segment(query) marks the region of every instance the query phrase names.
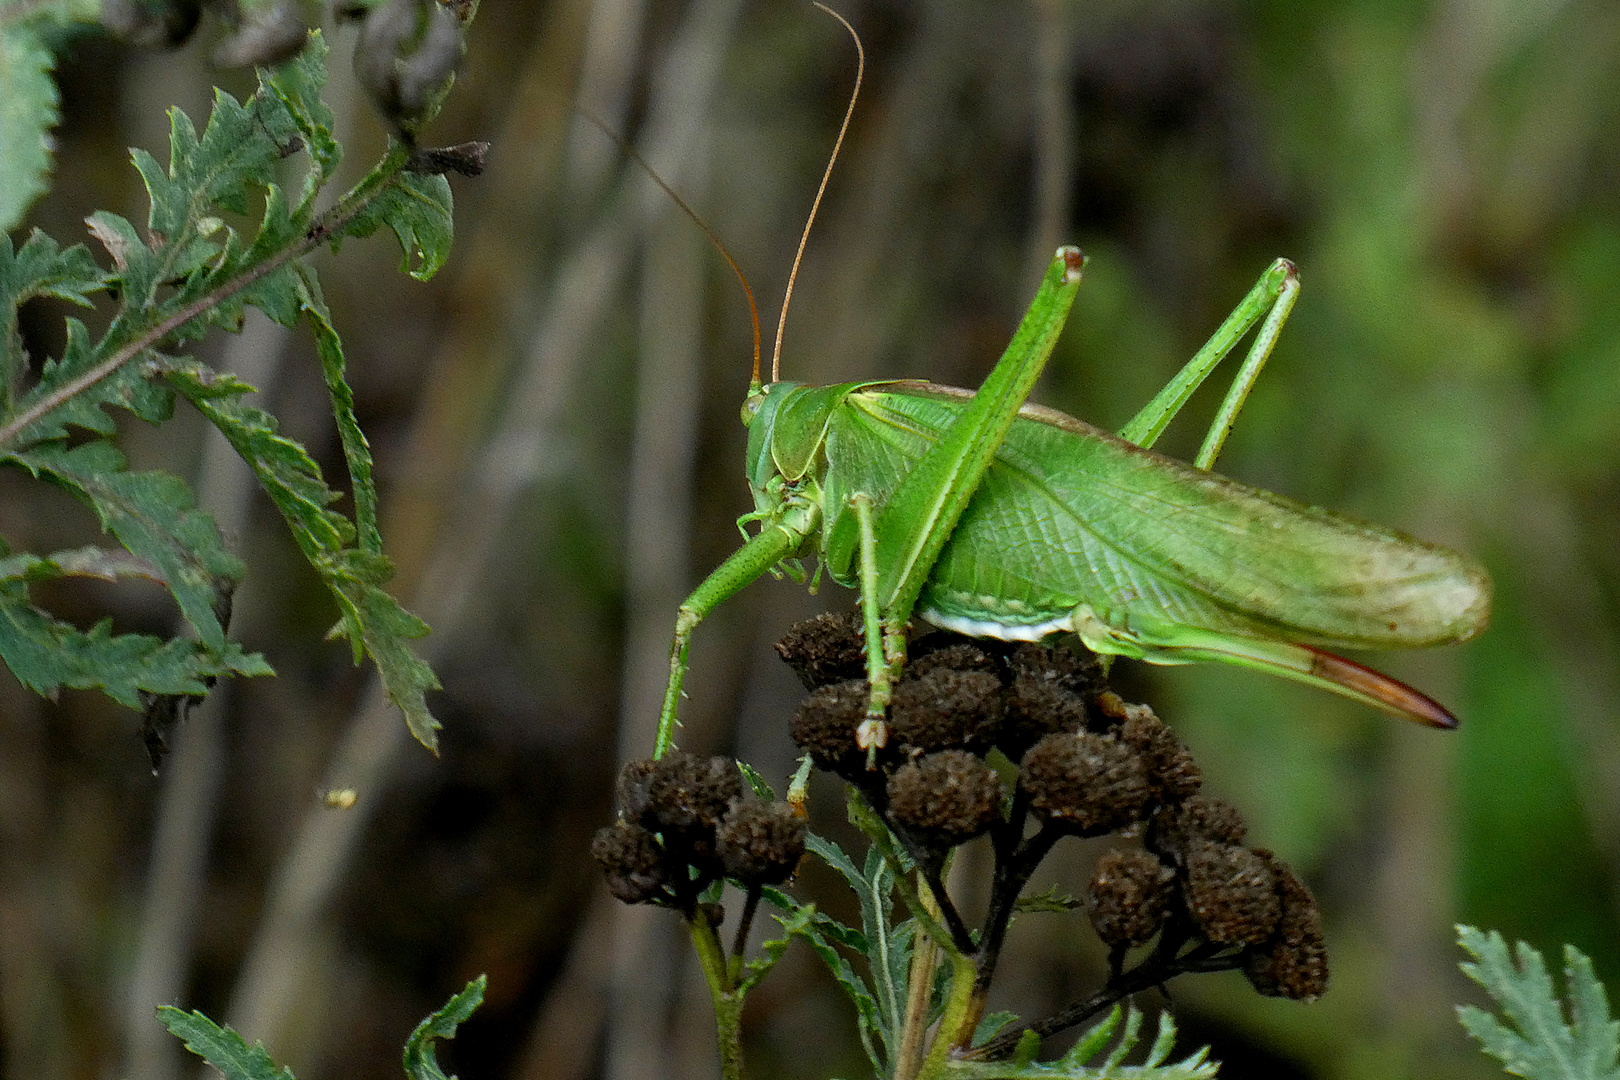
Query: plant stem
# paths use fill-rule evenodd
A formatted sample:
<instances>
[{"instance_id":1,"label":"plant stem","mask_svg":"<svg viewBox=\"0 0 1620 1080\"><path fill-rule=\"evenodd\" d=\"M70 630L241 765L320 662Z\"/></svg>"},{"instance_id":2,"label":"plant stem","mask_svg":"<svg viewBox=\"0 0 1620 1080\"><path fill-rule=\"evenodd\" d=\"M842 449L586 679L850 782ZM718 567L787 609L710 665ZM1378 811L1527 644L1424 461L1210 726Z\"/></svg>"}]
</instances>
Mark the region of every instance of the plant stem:
<instances>
[{"instance_id":1,"label":"plant stem","mask_svg":"<svg viewBox=\"0 0 1620 1080\"><path fill-rule=\"evenodd\" d=\"M1027 1030L1043 1038L1081 1023L1126 997L1162 984L1178 974L1227 970L1243 966L1243 953L1229 951L1207 942L1196 946L1183 955L1175 955L1186 937L1165 938L1136 968L1117 974L1089 998L1035 1023L1013 1029L963 1054L966 1059L992 1060L1012 1053Z\"/></svg>"},{"instance_id":2,"label":"plant stem","mask_svg":"<svg viewBox=\"0 0 1620 1080\"><path fill-rule=\"evenodd\" d=\"M733 987L730 981L725 953L714 928L700 909L687 919L690 935L710 992L715 1011L718 1049L723 1080L743 1080L743 1064L741 1040L741 1014L745 991L741 986Z\"/></svg>"},{"instance_id":3,"label":"plant stem","mask_svg":"<svg viewBox=\"0 0 1620 1080\"><path fill-rule=\"evenodd\" d=\"M952 951L951 958L953 967L949 993L928 1058L918 1076L918 1080L930 1080L943 1075L943 1069L953 1047L971 1040L974 1021L971 1017L977 971L973 959L966 954Z\"/></svg>"},{"instance_id":4,"label":"plant stem","mask_svg":"<svg viewBox=\"0 0 1620 1080\"><path fill-rule=\"evenodd\" d=\"M932 937L924 936L916 940L907 978L907 1003L903 1030L894 1070L895 1080L912 1080L922 1063L923 1049L940 946ZM922 893L918 899L933 912L938 910L931 893Z\"/></svg>"},{"instance_id":5,"label":"plant stem","mask_svg":"<svg viewBox=\"0 0 1620 1080\"><path fill-rule=\"evenodd\" d=\"M749 889L736 930L729 968L729 978L732 985L741 985L745 949L748 937L761 895L761 888L757 886Z\"/></svg>"}]
</instances>

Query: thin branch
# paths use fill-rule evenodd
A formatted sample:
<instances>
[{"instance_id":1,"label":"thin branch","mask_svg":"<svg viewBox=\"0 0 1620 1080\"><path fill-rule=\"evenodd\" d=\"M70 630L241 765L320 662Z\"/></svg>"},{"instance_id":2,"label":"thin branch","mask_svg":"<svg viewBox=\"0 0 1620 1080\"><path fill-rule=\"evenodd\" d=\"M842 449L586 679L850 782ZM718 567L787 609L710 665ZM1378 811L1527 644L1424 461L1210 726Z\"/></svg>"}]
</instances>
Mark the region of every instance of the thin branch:
<instances>
[{"instance_id":1,"label":"thin branch","mask_svg":"<svg viewBox=\"0 0 1620 1080\"><path fill-rule=\"evenodd\" d=\"M1010 1055L1028 1030L1044 1038L1082 1023L1130 995L1161 985L1177 975L1228 970L1242 966L1244 953L1204 942L1178 957L1176 953L1184 939L1177 937L1161 939L1160 945L1134 969L1115 976L1090 997L1042 1020L1004 1033L963 1054L963 1058L975 1060L992 1060Z\"/></svg>"}]
</instances>

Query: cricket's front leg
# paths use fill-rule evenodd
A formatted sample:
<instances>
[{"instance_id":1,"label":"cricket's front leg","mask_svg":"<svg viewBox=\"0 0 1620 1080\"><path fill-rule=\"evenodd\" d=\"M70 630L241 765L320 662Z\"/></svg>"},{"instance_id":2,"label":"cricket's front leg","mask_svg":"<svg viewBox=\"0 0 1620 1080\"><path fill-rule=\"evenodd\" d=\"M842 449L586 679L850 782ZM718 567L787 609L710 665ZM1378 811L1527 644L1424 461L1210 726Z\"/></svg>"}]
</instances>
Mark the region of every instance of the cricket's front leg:
<instances>
[{"instance_id":1,"label":"cricket's front leg","mask_svg":"<svg viewBox=\"0 0 1620 1080\"><path fill-rule=\"evenodd\" d=\"M678 706L687 669L691 634L699 623L721 603L792 554L804 543L805 533L777 523L767 525L706 578L679 608L670 657L670 676L660 715L653 756L660 759L673 748Z\"/></svg>"}]
</instances>

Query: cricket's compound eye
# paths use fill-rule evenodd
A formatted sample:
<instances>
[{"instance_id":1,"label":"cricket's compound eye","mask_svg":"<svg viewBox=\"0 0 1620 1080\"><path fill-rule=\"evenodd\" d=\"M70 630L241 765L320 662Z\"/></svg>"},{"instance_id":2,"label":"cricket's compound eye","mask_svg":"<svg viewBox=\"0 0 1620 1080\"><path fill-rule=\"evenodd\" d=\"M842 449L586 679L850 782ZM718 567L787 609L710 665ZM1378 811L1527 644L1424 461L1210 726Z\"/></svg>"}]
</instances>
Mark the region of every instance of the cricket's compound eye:
<instances>
[{"instance_id":1,"label":"cricket's compound eye","mask_svg":"<svg viewBox=\"0 0 1620 1080\"><path fill-rule=\"evenodd\" d=\"M771 386L766 386L748 394L741 408L741 420L745 429L751 426L752 421L761 409L766 395L770 390Z\"/></svg>"}]
</instances>

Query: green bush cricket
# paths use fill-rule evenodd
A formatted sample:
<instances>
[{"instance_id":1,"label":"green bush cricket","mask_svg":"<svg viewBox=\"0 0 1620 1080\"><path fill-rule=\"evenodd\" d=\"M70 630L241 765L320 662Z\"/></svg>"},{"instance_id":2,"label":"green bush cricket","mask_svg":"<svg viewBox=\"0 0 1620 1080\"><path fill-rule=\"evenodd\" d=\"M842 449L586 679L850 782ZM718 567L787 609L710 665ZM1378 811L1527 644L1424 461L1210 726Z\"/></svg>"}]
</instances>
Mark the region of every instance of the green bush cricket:
<instances>
[{"instance_id":1,"label":"green bush cricket","mask_svg":"<svg viewBox=\"0 0 1620 1080\"><path fill-rule=\"evenodd\" d=\"M1117 436L1026 401L1056 342L1080 282L1084 259L1074 247L1059 248L1007 350L976 393L913 380L875 380L815 388L779 380L761 385L757 364L742 416L748 430L747 473L756 509L738 520L759 530L693 591L679 610L654 754L671 749L692 631L716 606L760 576L797 557L814 555L836 582L859 589L871 697L856 739L873 754L886 740L886 705L905 661L906 627L913 616L971 636L1030 641L1069 631L1094 652L1168 664L1210 661L1249 667L1318 686L1399 716L1446 728L1458 723L1444 707L1413 688L1324 649L1414 648L1467 640L1488 621L1490 585L1480 565L1458 553L1231 480L1209 471L1298 294L1293 264L1278 259L1200 352ZM1152 452L1151 445L1209 373L1257 323L1261 328L1192 465Z\"/></svg>"}]
</instances>

